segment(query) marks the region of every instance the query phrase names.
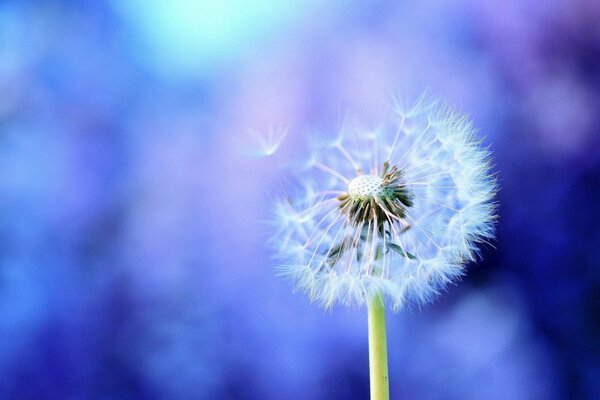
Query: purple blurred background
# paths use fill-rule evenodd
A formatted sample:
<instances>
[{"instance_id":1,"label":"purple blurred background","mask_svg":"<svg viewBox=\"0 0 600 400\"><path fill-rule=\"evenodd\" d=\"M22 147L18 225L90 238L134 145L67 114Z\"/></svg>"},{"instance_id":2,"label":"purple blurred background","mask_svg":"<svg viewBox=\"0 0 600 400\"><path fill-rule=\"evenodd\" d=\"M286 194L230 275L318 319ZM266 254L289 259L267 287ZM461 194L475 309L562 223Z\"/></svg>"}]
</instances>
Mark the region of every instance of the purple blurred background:
<instances>
[{"instance_id":1,"label":"purple blurred background","mask_svg":"<svg viewBox=\"0 0 600 400\"><path fill-rule=\"evenodd\" d=\"M498 239L463 281L429 308L388 315L391 390L393 399L600 399L600 49L600 2L582 0L516 1L303 1L217 0L1 1L0 7L0 399L368 399L368 360L365 310L321 310L273 275L262 223L278 190L277 175L267 160L248 160L237 152L248 131L286 123L291 131L278 159L293 159L306 131L334 128L341 111L369 119L377 116L390 92L418 94L426 88L471 115L493 152L501 185Z\"/></svg>"}]
</instances>

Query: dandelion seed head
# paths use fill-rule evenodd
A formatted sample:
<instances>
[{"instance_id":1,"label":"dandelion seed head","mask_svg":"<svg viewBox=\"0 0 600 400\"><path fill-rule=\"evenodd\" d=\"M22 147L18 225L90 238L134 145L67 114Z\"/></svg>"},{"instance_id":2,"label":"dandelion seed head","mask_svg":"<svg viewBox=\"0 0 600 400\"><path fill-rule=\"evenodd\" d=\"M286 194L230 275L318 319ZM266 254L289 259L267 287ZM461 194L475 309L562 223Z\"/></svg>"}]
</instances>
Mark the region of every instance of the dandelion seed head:
<instances>
[{"instance_id":1,"label":"dandelion seed head","mask_svg":"<svg viewBox=\"0 0 600 400\"><path fill-rule=\"evenodd\" d=\"M297 288L307 293L312 300L326 307L336 304L363 305L375 294L382 294L395 310L407 305L427 303L464 274L465 264L479 256L479 244L488 242L494 235L496 181L490 172L490 154L477 139L469 119L425 95L412 104L395 102L389 120L374 128L366 129L344 126L343 133L335 132L330 140L322 136L312 142L312 150L298 172L302 178L295 192L299 196L280 200L275 206L272 241L275 246L278 273L292 280Z\"/></svg>"}]
</instances>

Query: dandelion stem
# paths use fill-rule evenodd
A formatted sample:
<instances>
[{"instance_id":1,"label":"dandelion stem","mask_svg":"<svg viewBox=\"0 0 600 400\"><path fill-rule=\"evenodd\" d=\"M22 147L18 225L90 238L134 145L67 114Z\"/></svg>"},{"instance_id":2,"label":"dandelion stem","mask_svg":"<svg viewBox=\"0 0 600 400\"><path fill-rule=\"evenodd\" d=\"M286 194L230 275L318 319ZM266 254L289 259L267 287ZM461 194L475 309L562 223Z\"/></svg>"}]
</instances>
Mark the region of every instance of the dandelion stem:
<instances>
[{"instance_id":1,"label":"dandelion stem","mask_svg":"<svg viewBox=\"0 0 600 400\"><path fill-rule=\"evenodd\" d=\"M389 400L389 385L388 372L385 309L383 299L381 295L375 295L369 303L368 312L369 361L370 377L370 386L371 400Z\"/></svg>"}]
</instances>

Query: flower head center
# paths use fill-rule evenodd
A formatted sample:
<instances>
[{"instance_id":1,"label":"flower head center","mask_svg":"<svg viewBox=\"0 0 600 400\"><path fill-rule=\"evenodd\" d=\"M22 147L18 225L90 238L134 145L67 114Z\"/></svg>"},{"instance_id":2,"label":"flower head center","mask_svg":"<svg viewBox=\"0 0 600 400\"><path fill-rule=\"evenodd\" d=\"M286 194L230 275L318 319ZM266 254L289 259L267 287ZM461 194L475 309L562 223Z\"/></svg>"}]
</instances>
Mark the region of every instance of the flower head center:
<instances>
[{"instance_id":1,"label":"flower head center","mask_svg":"<svg viewBox=\"0 0 600 400\"><path fill-rule=\"evenodd\" d=\"M356 200L365 200L373 198L376 199L389 198L393 197L394 193L385 182L384 179L378 176L370 175L362 175L351 180L348 186L348 193L350 197Z\"/></svg>"},{"instance_id":2,"label":"flower head center","mask_svg":"<svg viewBox=\"0 0 600 400\"><path fill-rule=\"evenodd\" d=\"M386 224L392 225L402 222L406 215L406 209L412 206L412 198L407 188L401 181L401 171L395 166L391 166L385 161L380 175L361 175L351 180L348 185L348 192L336 197L340 202L338 206L343 214L347 214L350 221L355 225L367 226L372 223L377 223L379 234L384 235Z\"/></svg>"}]
</instances>

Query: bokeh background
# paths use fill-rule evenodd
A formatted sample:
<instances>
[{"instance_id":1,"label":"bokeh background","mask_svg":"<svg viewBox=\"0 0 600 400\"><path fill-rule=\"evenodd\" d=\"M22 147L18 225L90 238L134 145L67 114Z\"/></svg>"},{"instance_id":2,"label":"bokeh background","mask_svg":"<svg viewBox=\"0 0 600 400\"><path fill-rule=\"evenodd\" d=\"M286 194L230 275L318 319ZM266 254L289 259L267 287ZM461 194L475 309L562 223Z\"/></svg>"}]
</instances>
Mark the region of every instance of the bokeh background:
<instances>
[{"instance_id":1,"label":"bokeh background","mask_svg":"<svg viewBox=\"0 0 600 400\"><path fill-rule=\"evenodd\" d=\"M459 285L430 307L388 315L391 390L393 399L600 399L600 2L590 0L328 1L209 0L0 1L0 399L368 399L368 361L365 310L321 310L272 274L264 223L273 197L279 194L277 174L268 160L249 160L237 150L249 132L286 124L290 132L278 155L281 165L296 157L306 131L334 129L340 113L374 116L391 92L418 94L426 88L471 115L493 152L500 181L498 238Z\"/></svg>"}]
</instances>

